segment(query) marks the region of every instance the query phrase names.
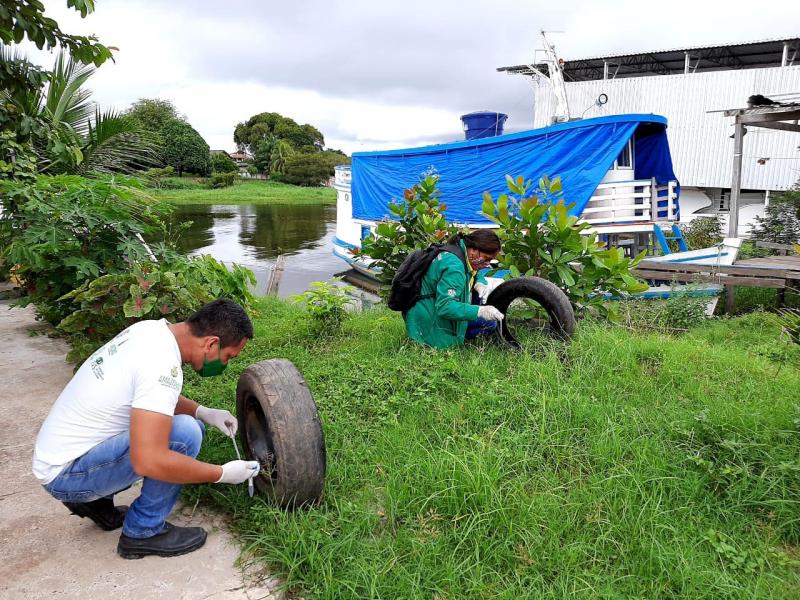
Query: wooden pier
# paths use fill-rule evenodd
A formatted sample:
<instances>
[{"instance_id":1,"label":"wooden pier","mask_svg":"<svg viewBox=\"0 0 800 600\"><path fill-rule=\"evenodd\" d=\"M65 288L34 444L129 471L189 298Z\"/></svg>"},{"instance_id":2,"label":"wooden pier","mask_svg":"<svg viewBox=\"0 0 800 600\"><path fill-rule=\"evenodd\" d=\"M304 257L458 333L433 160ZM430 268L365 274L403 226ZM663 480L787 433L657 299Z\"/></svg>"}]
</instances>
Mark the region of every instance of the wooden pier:
<instances>
[{"instance_id":1,"label":"wooden pier","mask_svg":"<svg viewBox=\"0 0 800 600\"><path fill-rule=\"evenodd\" d=\"M635 276L647 280L687 283L709 283L725 286L726 296L725 312L732 313L734 306L735 288L739 286L770 288L778 290L777 307L783 306L786 289L800 293L800 256L790 256L786 255L738 260L732 265L699 265L687 263L674 263L643 260L632 272Z\"/></svg>"}]
</instances>

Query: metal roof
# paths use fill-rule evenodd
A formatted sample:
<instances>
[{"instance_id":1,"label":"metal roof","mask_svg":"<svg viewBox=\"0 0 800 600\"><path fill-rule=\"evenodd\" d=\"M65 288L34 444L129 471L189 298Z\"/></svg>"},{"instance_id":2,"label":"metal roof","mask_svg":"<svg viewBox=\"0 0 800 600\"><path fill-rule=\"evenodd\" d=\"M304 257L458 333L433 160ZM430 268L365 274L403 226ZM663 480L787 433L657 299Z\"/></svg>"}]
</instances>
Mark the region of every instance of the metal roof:
<instances>
[{"instance_id":1,"label":"metal roof","mask_svg":"<svg viewBox=\"0 0 800 600\"><path fill-rule=\"evenodd\" d=\"M800 64L800 37L764 40L724 45L703 46L627 54L619 54L562 61L562 68L565 81L588 81L604 79L606 64L609 69L609 78L619 78L677 74L686 72L686 58L689 54L689 72L701 72L740 69L746 69L781 66L786 45L790 48L788 55L789 64ZM534 76L538 74L530 67L544 73L548 72L546 63L530 65L521 65L497 68L497 71Z\"/></svg>"}]
</instances>

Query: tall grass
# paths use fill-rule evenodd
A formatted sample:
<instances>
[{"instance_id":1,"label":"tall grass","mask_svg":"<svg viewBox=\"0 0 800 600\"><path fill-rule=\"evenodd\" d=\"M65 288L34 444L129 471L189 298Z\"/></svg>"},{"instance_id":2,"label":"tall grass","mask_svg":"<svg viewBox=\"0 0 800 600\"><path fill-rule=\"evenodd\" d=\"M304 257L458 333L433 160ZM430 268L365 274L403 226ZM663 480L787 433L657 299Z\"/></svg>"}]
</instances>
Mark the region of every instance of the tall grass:
<instances>
[{"instance_id":1,"label":"tall grass","mask_svg":"<svg viewBox=\"0 0 800 600\"><path fill-rule=\"evenodd\" d=\"M289 357L303 373L319 407L325 431L329 468L323 502L315 508L284 512L257 498L249 499L243 487L195 486L186 491L226 510L248 556L272 566L290 588L309 598L796 598L800 582L797 544L800 540L800 445L797 420L800 377L796 352L790 366L774 364L758 349L776 343L778 332L773 320L762 314L709 323L678 337L634 332L612 326L583 324L572 344L565 348L543 339L529 351L518 355L485 343L449 351L435 351L406 343L400 316L379 308L353 317L340 337L318 339L311 333L302 309L274 299L260 305L255 338L223 377L211 382L187 374L186 394L201 401L233 408L237 375L247 364L272 357ZM229 442L212 432L200 458L220 462L233 459Z\"/></svg>"},{"instance_id":2,"label":"tall grass","mask_svg":"<svg viewBox=\"0 0 800 600\"><path fill-rule=\"evenodd\" d=\"M275 204L334 204L336 200L336 192L332 188L322 187L303 187L268 181L241 181L230 187L215 189L205 187L185 189L173 189L153 190L153 196L178 204L189 204L204 203L217 204L249 203L258 204L264 203Z\"/></svg>"}]
</instances>

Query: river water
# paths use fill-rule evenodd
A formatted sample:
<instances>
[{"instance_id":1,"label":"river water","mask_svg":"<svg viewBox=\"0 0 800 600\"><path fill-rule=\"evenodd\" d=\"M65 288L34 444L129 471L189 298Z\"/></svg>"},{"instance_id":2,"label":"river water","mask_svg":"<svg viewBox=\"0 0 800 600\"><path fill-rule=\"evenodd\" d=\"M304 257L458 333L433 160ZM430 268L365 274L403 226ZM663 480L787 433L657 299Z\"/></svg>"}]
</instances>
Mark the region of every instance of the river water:
<instances>
[{"instance_id":1,"label":"river water","mask_svg":"<svg viewBox=\"0 0 800 600\"><path fill-rule=\"evenodd\" d=\"M176 206L172 216L174 222L192 222L191 226L181 234L178 244L179 249L190 254L209 254L226 264L235 263L248 267L254 272L257 280L256 293L264 293L269 283L277 257L284 255L284 269L277 292L281 298L304 292L312 281L325 281L348 268L346 264L332 254L332 243L335 233L336 207L331 205L263 205L247 204L225 205L188 204Z\"/></svg>"}]
</instances>

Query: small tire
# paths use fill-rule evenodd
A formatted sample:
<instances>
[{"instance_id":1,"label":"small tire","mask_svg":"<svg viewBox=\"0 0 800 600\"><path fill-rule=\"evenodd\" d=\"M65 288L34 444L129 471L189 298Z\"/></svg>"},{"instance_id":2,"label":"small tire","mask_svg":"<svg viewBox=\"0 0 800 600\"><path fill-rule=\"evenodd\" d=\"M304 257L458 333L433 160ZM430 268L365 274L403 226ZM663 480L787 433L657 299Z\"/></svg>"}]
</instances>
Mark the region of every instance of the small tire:
<instances>
[{"instance_id":1,"label":"small tire","mask_svg":"<svg viewBox=\"0 0 800 600\"><path fill-rule=\"evenodd\" d=\"M246 457L261 464L262 470L254 481L259 491L284 508L293 508L318 502L322 494L326 469L326 453L321 423L315 402L301 374L291 362L285 359L271 359L250 365L241 375L237 387L236 402L240 436Z\"/></svg>"},{"instance_id":2,"label":"small tire","mask_svg":"<svg viewBox=\"0 0 800 600\"><path fill-rule=\"evenodd\" d=\"M576 320L572 306L565 293L550 281L538 277L522 276L506 281L497 286L488 297L486 304L493 306L505 314L513 301L519 298L528 298L537 302L546 311L549 321L548 329L551 336L563 341L568 341L572 336L576 328ZM504 319L499 332L502 339L513 346L520 346Z\"/></svg>"}]
</instances>

